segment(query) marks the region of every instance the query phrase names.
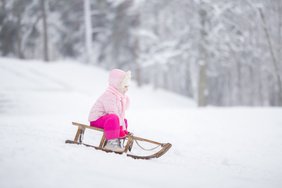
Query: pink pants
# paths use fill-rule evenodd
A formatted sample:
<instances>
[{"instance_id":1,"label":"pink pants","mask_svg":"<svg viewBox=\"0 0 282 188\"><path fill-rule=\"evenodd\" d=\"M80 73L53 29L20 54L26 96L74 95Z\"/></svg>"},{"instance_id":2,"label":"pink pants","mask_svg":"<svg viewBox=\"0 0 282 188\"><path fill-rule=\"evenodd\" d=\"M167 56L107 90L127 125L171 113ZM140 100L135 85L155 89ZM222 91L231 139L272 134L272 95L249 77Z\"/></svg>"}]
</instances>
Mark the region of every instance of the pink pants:
<instances>
[{"instance_id":1,"label":"pink pants","mask_svg":"<svg viewBox=\"0 0 282 188\"><path fill-rule=\"evenodd\" d=\"M104 133L107 140L109 140L119 138L123 138L128 134L127 130L125 130L124 131L122 126L120 126L119 118L117 115L113 114L107 114L94 121L91 121L90 124L91 126L104 129ZM126 129L127 129L127 120L125 119Z\"/></svg>"}]
</instances>

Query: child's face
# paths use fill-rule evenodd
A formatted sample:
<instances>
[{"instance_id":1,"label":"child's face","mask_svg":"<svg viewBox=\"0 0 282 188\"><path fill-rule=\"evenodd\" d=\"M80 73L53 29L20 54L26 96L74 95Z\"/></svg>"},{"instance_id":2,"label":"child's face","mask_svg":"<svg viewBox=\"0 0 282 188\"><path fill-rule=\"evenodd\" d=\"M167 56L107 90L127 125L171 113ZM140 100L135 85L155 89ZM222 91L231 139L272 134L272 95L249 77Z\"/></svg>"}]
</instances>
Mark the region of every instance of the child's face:
<instances>
[{"instance_id":1,"label":"child's face","mask_svg":"<svg viewBox=\"0 0 282 188\"><path fill-rule=\"evenodd\" d=\"M123 85L125 86L121 86L121 93L125 94L128 90L129 86L127 85Z\"/></svg>"},{"instance_id":2,"label":"child's face","mask_svg":"<svg viewBox=\"0 0 282 188\"><path fill-rule=\"evenodd\" d=\"M131 73L132 72L128 71L123 79L120 84L120 89L119 89L122 94L125 94L128 90L131 77Z\"/></svg>"},{"instance_id":3,"label":"child's face","mask_svg":"<svg viewBox=\"0 0 282 188\"><path fill-rule=\"evenodd\" d=\"M129 86L127 85L125 86L124 87L124 92L125 94L128 90Z\"/></svg>"}]
</instances>

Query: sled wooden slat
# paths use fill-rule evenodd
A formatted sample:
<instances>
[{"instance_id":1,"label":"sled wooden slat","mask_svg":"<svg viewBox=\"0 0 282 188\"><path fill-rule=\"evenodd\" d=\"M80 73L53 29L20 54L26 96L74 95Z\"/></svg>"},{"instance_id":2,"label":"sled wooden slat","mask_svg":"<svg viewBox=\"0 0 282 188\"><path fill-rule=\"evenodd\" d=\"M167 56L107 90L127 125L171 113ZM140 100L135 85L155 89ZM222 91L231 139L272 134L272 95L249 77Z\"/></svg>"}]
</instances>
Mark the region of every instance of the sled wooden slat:
<instances>
[{"instance_id":1,"label":"sled wooden slat","mask_svg":"<svg viewBox=\"0 0 282 188\"><path fill-rule=\"evenodd\" d=\"M97 130L98 131L103 132L103 129L90 126L91 125L87 125L75 122L72 122L73 125L86 128L91 129Z\"/></svg>"},{"instance_id":2,"label":"sled wooden slat","mask_svg":"<svg viewBox=\"0 0 282 188\"><path fill-rule=\"evenodd\" d=\"M74 141L77 142L79 138L81 130L79 129L81 128L78 128L75 136Z\"/></svg>"},{"instance_id":3,"label":"sled wooden slat","mask_svg":"<svg viewBox=\"0 0 282 188\"><path fill-rule=\"evenodd\" d=\"M104 134L103 135L100 142L99 147L102 148L104 147L106 142L106 138Z\"/></svg>"},{"instance_id":4,"label":"sled wooden slat","mask_svg":"<svg viewBox=\"0 0 282 188\"><path fill-rule=\"evenodd\" d=\"M135 159L144 159L146 160L154 158L158 158L165 154L172 146L170 143L165 143L167 144L164 144L161 150L156 153L153 154L148 156L139 156L131 154L127 154L127 156Z\"/></svg>"}]
</instances>

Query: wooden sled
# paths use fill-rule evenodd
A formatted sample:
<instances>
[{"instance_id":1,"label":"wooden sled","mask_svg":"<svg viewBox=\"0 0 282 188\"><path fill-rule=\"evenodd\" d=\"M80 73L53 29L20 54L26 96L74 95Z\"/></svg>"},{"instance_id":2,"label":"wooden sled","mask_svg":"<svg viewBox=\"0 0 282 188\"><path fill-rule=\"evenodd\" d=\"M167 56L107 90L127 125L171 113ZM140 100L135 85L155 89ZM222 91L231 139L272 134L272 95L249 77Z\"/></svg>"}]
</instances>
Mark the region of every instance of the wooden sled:
<instances>
[{"instance_id":1,"label":"wooden sled","mask_svg":"<svg viewBox=\"0 0 282 188\"><path fill-rule=\"evenodd\" d=\"M130 133L126 136L125 141L126 139L126 144L124 148L124 152L116 152L114 153L121 154L126 153L126 156L136 159L147 159L158 158L165 154L171 147L172 145L169 143L161 143L147 139L141 138L142 137L132 136L134 135ZM97 131L104 132L103 129L98 128L83 124L82 123L72 122L73 125L78 127L74 140L66 140L65 143L72 144L80 144L85 146L90 147L107 152L113 152L113 151L105 149L104 147L106 143L106 139L104 133L103 133L99 146L94 146L89 144L83 143L83 139L84 133L86 129L91 129ZM133 144L135 143L141 147L138 141L146 142L160 147L159 151L149 155L145 155L143 156L131 154L129 153L132 149L133 148Z\"/></svg>"}]
</instances>

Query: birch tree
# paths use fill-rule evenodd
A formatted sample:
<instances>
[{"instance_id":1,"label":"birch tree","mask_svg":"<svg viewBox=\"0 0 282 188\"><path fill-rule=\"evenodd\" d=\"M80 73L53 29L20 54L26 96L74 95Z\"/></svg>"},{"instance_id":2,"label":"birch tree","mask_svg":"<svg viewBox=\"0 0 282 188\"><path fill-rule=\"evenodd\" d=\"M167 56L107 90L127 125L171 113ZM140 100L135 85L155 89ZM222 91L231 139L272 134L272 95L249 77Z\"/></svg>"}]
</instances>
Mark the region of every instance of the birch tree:
<instances>
[{"instance_id":1,"label":"birch tree","mask_svg":"<svg viewBox=\"0 0 282 188\"><path fill-rule=\"evenodd\" d=\"M43 47L44 61L48 62L49 60L49 42L48 29L47 18L46 1L48 0L41 0L41 4L42 18L43 35Z\"/></svg>"}]
</instances>

